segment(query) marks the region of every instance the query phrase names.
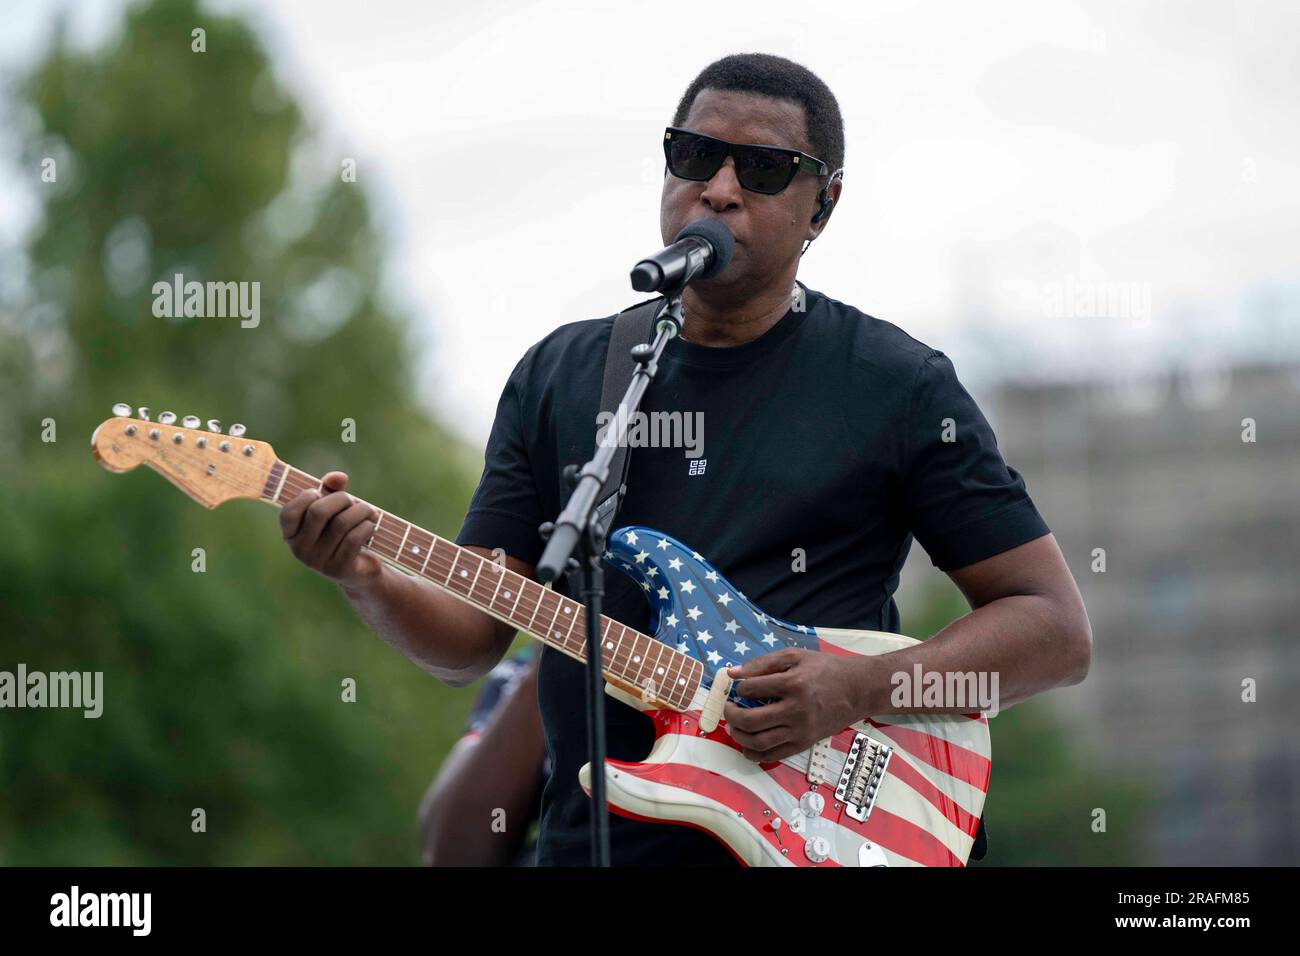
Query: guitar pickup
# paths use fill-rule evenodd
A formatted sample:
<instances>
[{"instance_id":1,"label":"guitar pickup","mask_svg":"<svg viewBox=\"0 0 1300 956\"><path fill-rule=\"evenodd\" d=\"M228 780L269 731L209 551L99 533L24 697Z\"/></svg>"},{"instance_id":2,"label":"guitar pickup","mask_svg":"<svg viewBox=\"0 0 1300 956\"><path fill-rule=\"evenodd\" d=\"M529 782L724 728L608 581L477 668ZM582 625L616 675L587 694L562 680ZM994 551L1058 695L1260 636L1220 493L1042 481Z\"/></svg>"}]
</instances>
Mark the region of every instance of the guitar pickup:
<instances>
[{"instance_id":1,"label":"guitar pickup","mask_svg":"<svg viewBox=\"0 0 1300 956\"><path fill-rule=\"evenodd\" d=\"M849 816L861 822L867 820L873 806L893 748L858 732L850 747L835 792L836 799L845 803L846 811Z\"/></svg>"}]
</instances>

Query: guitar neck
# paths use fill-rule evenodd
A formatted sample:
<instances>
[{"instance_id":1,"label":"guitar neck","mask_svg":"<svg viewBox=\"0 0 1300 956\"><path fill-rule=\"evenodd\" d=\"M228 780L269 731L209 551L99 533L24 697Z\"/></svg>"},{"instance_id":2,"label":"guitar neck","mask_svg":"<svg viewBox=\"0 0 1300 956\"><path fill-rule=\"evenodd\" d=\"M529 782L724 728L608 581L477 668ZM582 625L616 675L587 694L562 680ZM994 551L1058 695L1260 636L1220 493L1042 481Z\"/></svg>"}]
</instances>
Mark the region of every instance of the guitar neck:
<instances>
[{"instance_id":1,"label":"guitar neck","mask_svg":"<svg viewBox=\"0 0 1300 956\"><path fill-rule=\"evenodd\" d=\"M381 517L366 548L388 563L420 578L577 660L586 660L586 610L578 603L464 547L455 544L372 505ZM680 711L686 710L703 678L703 667L697 660L601 614L600 625L603 670L608 680L635 695L648 689L656 704ZM268 476L260 498L281 507L306 490L320 488L322 481L277 459Z\"/></svg>"}]
</instances>

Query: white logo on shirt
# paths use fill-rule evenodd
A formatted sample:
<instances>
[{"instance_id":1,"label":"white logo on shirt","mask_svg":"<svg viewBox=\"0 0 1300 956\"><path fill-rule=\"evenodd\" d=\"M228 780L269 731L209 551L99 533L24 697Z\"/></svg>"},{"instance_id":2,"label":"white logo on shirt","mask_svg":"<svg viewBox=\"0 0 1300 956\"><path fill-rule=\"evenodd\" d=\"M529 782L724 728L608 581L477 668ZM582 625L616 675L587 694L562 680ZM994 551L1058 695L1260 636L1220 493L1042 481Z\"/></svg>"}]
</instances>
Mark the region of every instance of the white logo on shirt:
<instances>
[{"instance_id":1,"label":"white logo on shirt","mask_svg":"<svg viewBox=\"0 0 1300 956\"><path fill-rule=\"evenodd\" d=\"M688 475L694 476L704 474L707 463L707 459L690 459L689 464Z\"/></svg>"}]
</instances>

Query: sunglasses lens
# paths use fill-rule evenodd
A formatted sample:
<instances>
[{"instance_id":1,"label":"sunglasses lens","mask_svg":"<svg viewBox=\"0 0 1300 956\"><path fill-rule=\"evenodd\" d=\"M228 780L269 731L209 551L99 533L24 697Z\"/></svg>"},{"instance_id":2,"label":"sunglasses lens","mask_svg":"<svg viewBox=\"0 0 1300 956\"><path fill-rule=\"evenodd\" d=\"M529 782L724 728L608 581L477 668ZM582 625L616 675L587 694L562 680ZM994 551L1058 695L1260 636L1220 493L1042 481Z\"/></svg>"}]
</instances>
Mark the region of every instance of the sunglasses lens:
<instances>
[{"instance_id":1,"label":"sunglasses lens","mask_svg":"<svg viewBox=\"0 0 1300 956\"><path fill-rule=\"evenodd\" d=\"M775 194L781 192L789 183L795 171L792 155L771 150L752 148L744 151L737 166L738 179L744 188L764 194Z\"/></svg>"},{"instance_id":2,"label":"sunglasses lens","mask_svg":"<svg viewBox=\"0 0 1300 956\"><path fill-rule=\"evenodd\" d=\"M725 144L708 138L687 133L674 133L671 139L667 141L667 159L670 171L675 177L692 180L708 180L717 172L725 158Z\"/></svg>"}]
</instances>

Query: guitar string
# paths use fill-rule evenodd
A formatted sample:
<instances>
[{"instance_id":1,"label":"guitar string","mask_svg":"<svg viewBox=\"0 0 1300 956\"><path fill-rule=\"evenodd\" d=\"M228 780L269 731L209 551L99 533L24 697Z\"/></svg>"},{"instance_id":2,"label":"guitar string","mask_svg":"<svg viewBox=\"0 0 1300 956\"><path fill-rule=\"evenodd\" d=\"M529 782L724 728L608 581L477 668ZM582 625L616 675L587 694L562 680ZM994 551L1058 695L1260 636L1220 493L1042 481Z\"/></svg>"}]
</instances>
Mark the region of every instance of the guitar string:
<instances>
[{"instance_id":1,"label":"guitar string","mask_svg":"<svg viewBox=\"0 0 1300 956\"><path fill-rule=\"evenodd\" d=\"M682 704L687 704L693 693L684 693L684 688L701 686L704 665L669 645L601 614L600 638L611 652L604 657L610 669L626 679L634 667L638 675L648 660L647 651L653 651L661 656L655 663L663 666L662 653L681 655L681 659L670 659L670 665L659 668L666 674L675 665L677 684L672 693L683 697ZM481 562L475 575L481 574L484 566L499 568L513 578L518 596L534 598L529 592L529 585L543 593L536 596L531 621L544 606L547 591L541 585L488 559L387 512L362 499L357 499L396 521L409 526L410 531L399 534L397 529L380 525L372 539L378 539L380 533L387 535L384 544L394 553L383 555L401 564L398 556L406 552L399 549L413 531L429 536L429 558L421 574L427 578L430 568L447 578L447 582L436 582L440 586L468 597L481 607L494 608L496 596L475 599L476 584L466 593L450 587L450 578L460 557L467 554ZM513 618L523 603L518 599L510 609L502 612L514 626L547 642L553 641L585 658L586 636L586 609L576 602L557 596L555 613L566 603L576 610L574 624L565 635L541 635ZM294 467L284 482L284 489L306 490L319 485L319 481ZM444 560L437 549L441 542L454 552L449 564ZM582 635L576 648L571 645L576 634ZM613 630L615 625L623 632L615 638ZM627 648L622 645L629 635L632 639ZM415 567L400 565L414 572ZM530 605L523 605L525 614Z\"/></svg>"},{"instance_id":2,"label":"guitar string","mask_svg":"<svg viewBox=\"0 0 1300 956\"><path fill-rule=\"evenodd\" d=\"M612 657L602 655L609 665L608 670L618 666L617 676L627 679L623 666L618 664L619 654L627 653L627 664L639 663L638 675L646 659L645 652L635 653L638 643L645 639L648 648L659 653L655 668L672 675L679 683L665 692L670 696L679 695L683 697L683 708L688 704L696 689L702 687L703 671L702 663L662 641L638 631L602 614L599 637L602 642L609 641L613 626L617 625L622 629ZM425 578L430 567L440 572L445 570L448 582L438 585L460 595L479 607L491 608L495 598L484 600L475 598L473 586L468 592L460 592L450 587L449 580L458 560L466 554L481 562L475 576L482 573L482 565L490 564L499 567L496 563L413 524L353 495L354 499L397 521L407 525L411 531L417 531L430 536L430 555L423 572L415 572ZM242 491L246 495L283 507L279 500L266 498L263 493L274 465L264 475L260 467L236 457L228 460L226 469L219 468L206 476L230 488ZM550 635L542 637L515 621L509 622L547 644L553 640L564 648L585 658L586 642L586 608L575 602L576 606L575 622L565 637L554 638ZM279 487L278 498L290 487L297 488L298 492L319 487L321 481L277 458L276 463L284 466L285 473ZM192 464L203 465L211 463L184 444L173 444L169 447L161 444L154 446ZM379 553L399 564L401 538L394 529L383 528L382 521L377 530L393 537L384 539L392 547L393 555ZM531 584L544 591L541 585L507 568L503 568L501 572L511 574L518 582L517 589L521 595L527 593L527 585ZM437 545L440 541L453 550L453 556L447 565L439 555ZM579 631L582 635L578 648L570 647L568 641ZM543 594L538 598L534 616L542 608L547 596ZM632 635L631 646L624 651L621 643L628 634ZM557 595L557 610L564 605L565 599ZM669 665L664 665L662 659L664 653L669 654ZM633 657L641 657L643 661L634 661ZM378 534L372 534L371 544ZM690 687L690 693L683 692Z\"/></svg>"},{"instance_id":3,"label":"guitar string","mask_svg":"<svg viewBox=\"0 0 1300 956\"><path fill-rule=\"evenodd\" d=\"M285 473L280 483L276 497L267 499L262 493L275 466L273 464L263 477L259 467L234 457L227 463L230 467L225 471L218 469L208 476L230 488L243 492L246 497L250 492L256 500L269 501L272 505L284 506L278 499L290 486L298 488L298 493L313 488L320 489L321 481L276 457L276 464L284 465ZM689 694L685 695L681 709L686 710L690 700L693 699L695 691L702 688L703 664L665 643L626 626L605 615L600 616L607 626L618 624L625 632L633 635L633 647L643 638L648 642L650 647L683 659L686 665L685 673L681 671L679 661L679 677L689 675L687 686L696 688ZM417 530L430 536L430 564L438 557L437 542L443 542L453 549L456 556L452 558L447 570L449 578L460 555L467 554L477 559L483 564L497 564L489 560L409 522L353 495L353 498L373 508L382 514L407 525L412 530ZM174 444L168 451L192 464L207 464L202 457L183 444ZM805 761L801 766L806 770L806 754L801 753L783 759L779 762L793 767L803 772L800 766L795 766L801 758ZM523 594L527 585L532 584L542 588L540 584L508 569L503 569L503 572L512 574L521 582L520 593ZM526 629L516 622L511 621L515 626L548 644L548 639ZM578 652L585 658L586 630L585 625L582 630L584 635ZM396 537L396 531L377 526L376 532L381 530ZM538 599L538 609L540 610L547 597L544 593ZM472 587L464 596L474 602ZM226 471L243 472L231 478L227 476ZM585 617L585 608L579 605L577 613ZM563 604L564 599L557 594L557 608ZM396 556L383 555L391 560L397 561ZM602 627L601 639L606 641L606 636ZM168 447L159 443L158 448L163 449ZM569 634L578 629L576 623ZM693 672L697 669L701 672L698 676ZM419 572L422 576L427 577L427 573ZM491 601L484 606L491 607ZM677 692L673 688L669 694ZM445 583L442 587L450 589ZM393 550L397 554L397 545ZM556 643L564 643L562 639ZM565 650L570 650L565 644Z\"/></svg>"},{"instance_id":4,"label":"guitar string","mask_svg":"<svg viewBox=\"0 0 1300 956\"><path fill-rule=\"evenodd\" d=\"M479 574L484 564L499 568L499 564L419 527L368 502L358 498L362 502L398 523L407 525L410 530L399 535L396 528L378 527L373 538L378 538L380 533L385 534L385 544L394 554L384 556L396 561L403 538L408 538L413 531L429 536L429 563L422 573L426 578L429 567L441 572L444 568L449 579L460 557L468 555L478 559L480 563ZM671 654L680 654L670 645L630 628L602 614L605 626L602 630L601 639L608 640L613 625L617 624L623 631L613 654L606 656L607 670L622 669L619 658L626 653L628 664L632 663L638 640L644 639L650 648ZM286 475L281 484L281 496L286 490L295 494L308 489L320 487L320 480L277 459L286 469ZM586 632L584 621L575 615L575 623L567 636L557 638L555 642L585 658ZM500 573L510 573L517 582L520 599L528 593L528 585L532 585L542 592L537 598L537 606L534 610L533 616L544 607L547 599L546 590L535 582L503 567ZM779 761L800 773L807 772L810 760L809 751L801 751ZM703 664L695 659L683 654L689 668L690 679L696 688L701 687ZM496 597L475 599L476 585L467 592L455 592L472 600L478 607L493 608ZM511 619L509 623L550 644L550 639ZM442 558L437 549L439 543L446 544L454 553L449 563ZM567 600L554 592L550 593L555 599L555 611L559 610ZM569 645L569 641L576 632L581 632L583 636L576 649ZM919 716L928 723L936 715L909 715L902 718L904 723ZM501 612L509 619L516 613L521 605L520 601L516 601L511 610ZM630 633L633 637L630 648L624 649L621 642ZM685 711L694 692L683 699L681 709ZM577 604L577 614L585 618L585 608ZM241 461L238 465L247 472L249 466ZM455 590L444 584L440 584L444 589ZM693 673L696 668L700 669L700 675ZM882 726L892 726L888 723Z\"/></svg>"}]
</instances>

